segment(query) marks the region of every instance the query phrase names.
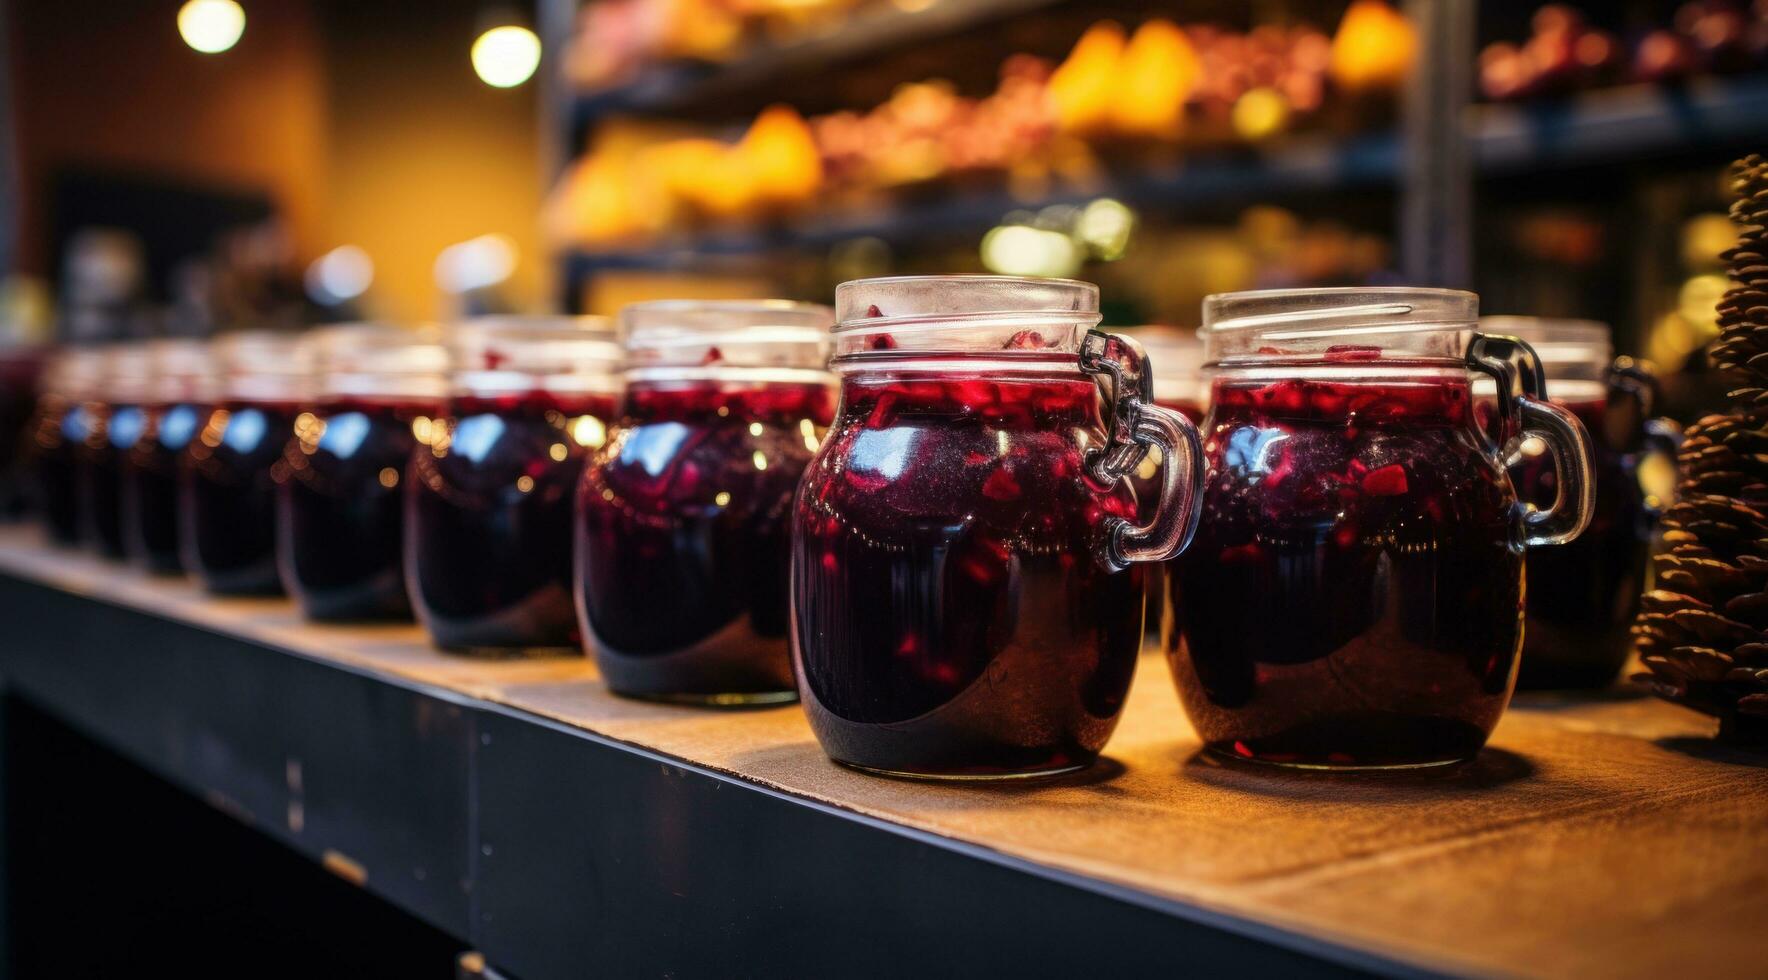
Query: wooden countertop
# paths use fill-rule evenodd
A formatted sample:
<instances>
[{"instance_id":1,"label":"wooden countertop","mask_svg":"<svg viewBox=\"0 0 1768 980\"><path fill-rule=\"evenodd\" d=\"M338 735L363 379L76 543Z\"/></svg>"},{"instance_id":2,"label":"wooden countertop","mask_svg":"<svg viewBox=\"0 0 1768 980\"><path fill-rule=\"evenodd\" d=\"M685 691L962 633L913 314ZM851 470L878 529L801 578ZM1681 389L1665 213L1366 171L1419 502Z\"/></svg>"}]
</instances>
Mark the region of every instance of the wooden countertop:
<instances>
[{"instance_id":1,"label":"wooden countertop","mask_svg":"<svg viewBox=\"0 0 1768 980\"><path fill-rule=\"evenodd\" d=\"M825 760L797 707L724 712L637 702L609 696L586 658L480 662L433 652L415 626L321 628L303 623L283 600L211 600L182 580L154 578L85 556L48 550L29 529L0 529L0 571L323 660L524 711L799 796L1239 918L1323 939L1429 970L1559 976L1761 975L1768 967L1768 757L1724 748L1708 740L1716 725L1703 717L1623 689L1584 697L1520 696L1477 762L1448 773L1394 776L1313 775L1228 767L1201 755L1159 658L1145 656L1122 721L1101 765L1088 773L1043 784L943 785L886 780L848 771Z\"/></svg>"}]
</instances>

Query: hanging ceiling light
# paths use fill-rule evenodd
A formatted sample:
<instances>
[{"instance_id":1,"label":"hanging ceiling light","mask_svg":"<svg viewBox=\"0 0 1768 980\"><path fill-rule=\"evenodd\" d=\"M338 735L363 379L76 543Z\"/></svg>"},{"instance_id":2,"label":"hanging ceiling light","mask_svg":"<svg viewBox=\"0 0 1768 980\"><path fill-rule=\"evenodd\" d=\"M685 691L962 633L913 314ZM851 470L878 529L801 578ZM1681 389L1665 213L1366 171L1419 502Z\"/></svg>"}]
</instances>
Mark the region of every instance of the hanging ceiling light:
<instances>
[{"instance_id":1,"label":"hanging ceiling light","mask_svg":"<svg viewBox=\"0 0 1768 980\"><path fill-rule=\"evenodd\" d=\"M521 85L534 75L542 54L541 41L519 13L506 8L493 10L481 19L482 30L471 47L471 59L475 72L484 83L498 88L509 88Z\"/></svg>"},{"instance_id":2,"label":"hanging ceiling light","mask_svg":"<svg viewBox=\"0 0 1768 980\"><path fill-rule=\"evenodd\" d=\"M246 21L244 9L234 0L187 0L179 10L177 16L177 26L183 40L196 51L210 54L223 52L233 47L242 36Z\"/></svg>"}]
</instances>

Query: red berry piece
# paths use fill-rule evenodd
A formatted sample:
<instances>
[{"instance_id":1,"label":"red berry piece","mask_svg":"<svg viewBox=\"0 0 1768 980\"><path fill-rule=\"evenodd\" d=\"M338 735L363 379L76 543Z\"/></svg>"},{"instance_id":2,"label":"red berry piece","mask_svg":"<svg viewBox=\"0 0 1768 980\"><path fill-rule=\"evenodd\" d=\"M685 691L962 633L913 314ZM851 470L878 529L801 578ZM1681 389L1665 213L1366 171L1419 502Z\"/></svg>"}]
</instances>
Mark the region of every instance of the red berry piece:
<instances>
[{"instance_id":1,"label":"red berry piece","mask_svg":"<svg viewBox=\"0 0 1768 980\"><path fill-rule=\"evenodd\" d=\"M1362 485L1365 493L1374 496L1395 496L1405 494L1408 490L1408 483L1405 471L1402 465L1395 463L1370 471L1363 479Z\"/></svg>"},{"instance_id":2,"label":"red berry piece","mask_svg":"<svg viewBox=\"0 0 1768 980\"><path fill-rule=\"evenodd\" d=\"M985 481L981 492L990 499L1000 501L1016 499L1021 495L1023 489L1007 468L1002 467L995 470Z\"/></svg>"},{"instance_id":3,"label":"red berry piece","mask_svg":"<svg viewBox=\"0 0 1768 980\"><path fill-rule=\"evenodd\" d=\"M1377 346L1361 345L1336 345L1328 348L1325 354L1325 359L1329 362L1353 362L1379 360L1381 356L1381 348Z\"/></svg>"}]
</instances>

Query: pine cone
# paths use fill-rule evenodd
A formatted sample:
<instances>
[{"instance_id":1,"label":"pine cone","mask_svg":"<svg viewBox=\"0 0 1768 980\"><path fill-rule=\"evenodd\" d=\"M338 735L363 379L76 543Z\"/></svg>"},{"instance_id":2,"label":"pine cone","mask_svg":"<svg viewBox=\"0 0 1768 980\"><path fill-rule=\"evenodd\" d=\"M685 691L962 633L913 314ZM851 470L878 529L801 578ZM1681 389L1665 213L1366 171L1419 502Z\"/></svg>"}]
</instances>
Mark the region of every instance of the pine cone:
<instances>
[{"instance_id":1,"label":"pine cone","mask_svg":"<svg viewBox=\"0 0 1768 980\"><path fill-rule=\"evenodd\" d=\"M1740 380L1727 413L1708 416L1689 428L1679 455L1681 476L1676 503L1664 514L1666 552L1654 557L1658 587L1643 597L1641 613L1632 629L1647 673L1639 675L1661 697L1719 718L1721 738L1768 747L1768 160L1753 154L1733 164L1731 217L1741 231L1738 245L1722 254L1733 282L1717 307L1720 337L1709 350L1714 364Z\"/></svg>"}]
</instances>

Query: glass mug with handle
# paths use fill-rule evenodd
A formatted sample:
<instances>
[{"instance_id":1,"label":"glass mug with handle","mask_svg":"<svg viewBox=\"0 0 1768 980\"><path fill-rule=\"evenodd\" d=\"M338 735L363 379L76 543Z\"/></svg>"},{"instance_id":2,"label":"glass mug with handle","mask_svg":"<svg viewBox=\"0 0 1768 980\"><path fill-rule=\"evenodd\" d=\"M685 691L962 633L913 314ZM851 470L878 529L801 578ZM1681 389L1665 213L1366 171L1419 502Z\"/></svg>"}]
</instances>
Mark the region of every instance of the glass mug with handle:
<instances>
[{"instance_id":1,"label":"glass mug with handle","mask_svg":"<svg viewBox=\"0 0 1768 980\"><path fill-rule=\"evenodd\" d=\"M1260 291L1213 296L1204 301L1204 333L1213 380L1210 413L1203 426L1208 470L1201 529L1189 552L1168 566L1173 620L1162 642L1189 718L1209 750L1238 759L1299 767L1356 769L1425 767L1463 762L1477 754L1509 703L1523 635L1524 563L1527 548L1569 543L1588 525L1594 504L1590 437L1574 415L1546 399L1541 364L1524 342L1477 333L1477 296L1453 290L1392 288ZM1526 437L1540 439L1555 471L1557 492L1544 508L1520 500L1505 470ZM1475 379L1489 379L1495 391L1493 425L1483 427L1475 410Z\"/></svg>"},{"instance_id":2,"label":"glass mug with handle","mask_svg":"<svg viewBox=\"0 0 1768 980\"><path fill-rule=\"evenodd\" d=\"M1155 405L1140 349L1125 337L1099 332L1098 288L1073 281L953 276L861 280L838 287L833 367L842 387L837 417L800 485L793 518L792 645L800 695L814 732L832 759L863 770L919 778L978 779L1043 775L1092 764L1114 728L1134 671L1141 639L1146 567L1179 553L1195 528L1200 451L1195 426L1181 414ZM1129 476L1151 445L1167 459L1151 519L1141 524Z\"/></svg>"}]
</instances>

